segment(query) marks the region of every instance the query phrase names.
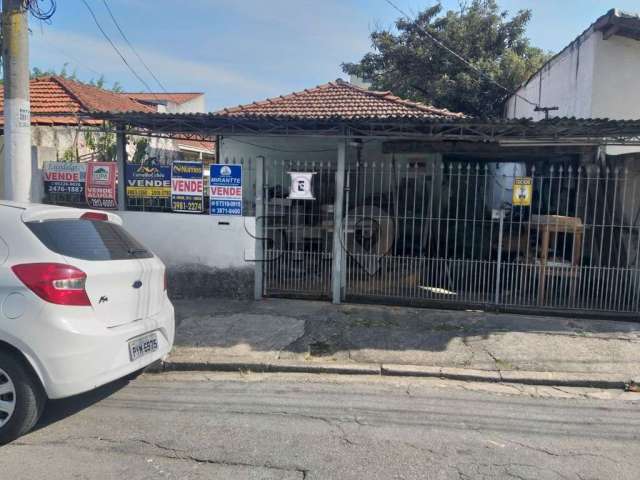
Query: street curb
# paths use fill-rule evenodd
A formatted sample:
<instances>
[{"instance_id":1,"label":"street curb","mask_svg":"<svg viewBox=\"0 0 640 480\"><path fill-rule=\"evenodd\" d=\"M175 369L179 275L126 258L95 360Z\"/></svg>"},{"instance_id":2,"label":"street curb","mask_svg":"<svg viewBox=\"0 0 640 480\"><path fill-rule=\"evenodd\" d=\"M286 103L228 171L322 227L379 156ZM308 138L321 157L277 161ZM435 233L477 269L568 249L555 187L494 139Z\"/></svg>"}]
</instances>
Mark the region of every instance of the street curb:
<instances>
[{"instance_id":1,"label":"street curb","mask_svg":"<svg viewBox=\"0 0 640 480\"><path fill-rule=\"evenodd\" d=\"M624 389L626 384L630 379L624 379L618 374L551 372L521 371L494 371L447 367L381 364L367 364L289 363L246 362L242 361L210 362L187 361L173 362L169 360L149 373L158 373L164 371L198 371L231 372L247 371L259 373L293 373L355 375L374 375L396 377L411 377L436 378L462 381L500 383L514 383L542 386L587 387L607 389Z\"/></svg>"}]
</instances>

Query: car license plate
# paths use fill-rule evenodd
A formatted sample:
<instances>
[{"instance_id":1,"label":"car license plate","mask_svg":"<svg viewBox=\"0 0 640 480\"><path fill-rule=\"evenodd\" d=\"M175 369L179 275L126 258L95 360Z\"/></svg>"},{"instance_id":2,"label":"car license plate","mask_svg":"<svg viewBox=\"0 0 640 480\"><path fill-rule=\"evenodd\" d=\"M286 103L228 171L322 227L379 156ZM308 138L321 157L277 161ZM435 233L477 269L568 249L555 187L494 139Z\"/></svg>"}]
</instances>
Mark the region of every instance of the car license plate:
<instances>
[{"instance_id":1,"label":"car license plate","mask_svg":"<svg viewBox=\"0 0 640 480\"><path fill-rule=\"evenodd\" d=\"M129 348L130 360L133 361L139 358L154 352L158 350L159 346L156 332L149 334L130 340L128 344Z\"/></svg>"}]
</instances>

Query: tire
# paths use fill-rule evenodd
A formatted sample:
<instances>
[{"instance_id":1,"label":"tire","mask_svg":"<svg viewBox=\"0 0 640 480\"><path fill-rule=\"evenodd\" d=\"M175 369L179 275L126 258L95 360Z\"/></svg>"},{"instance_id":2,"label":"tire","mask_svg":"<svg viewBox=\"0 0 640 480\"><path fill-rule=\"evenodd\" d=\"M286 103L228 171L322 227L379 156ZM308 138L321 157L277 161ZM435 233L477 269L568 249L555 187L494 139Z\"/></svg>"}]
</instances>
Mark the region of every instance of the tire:
<instances>
[{"instance_id":1,"label":"tire","mask_svg":"<svg viewBox=\"0 0 640 480\"><path fill-rule=\"evenodd\" d=\"M5 386L3 392L12 388L13 392L3 394L0 398L13 403L13 411L9 416L6 411L0 413L0 429L0 445L10 442L27 433L35 426L43 411L46 403L46 396L38 379L24 363L24 361L15 354L0 350L0 387Z\"/></svg>"}]
</instances>

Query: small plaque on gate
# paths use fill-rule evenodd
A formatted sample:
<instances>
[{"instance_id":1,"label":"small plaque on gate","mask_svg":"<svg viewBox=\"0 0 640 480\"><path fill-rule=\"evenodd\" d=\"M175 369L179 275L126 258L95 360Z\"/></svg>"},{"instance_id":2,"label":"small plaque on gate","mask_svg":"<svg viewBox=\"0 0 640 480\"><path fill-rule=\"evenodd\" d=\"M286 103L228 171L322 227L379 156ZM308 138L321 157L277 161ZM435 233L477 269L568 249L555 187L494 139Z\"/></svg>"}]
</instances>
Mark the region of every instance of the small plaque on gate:
<instances>
[{"instance_id":1,"label":"small plaque on gate","mask_svg":"<svg viewBox=\"0 0 640 480\"><path fill-rule=\"evenodd\" d=\"M514 206L531 206L532 200L532 177L514 177L513 187L512 204Z\"/></svg>"},{"instance_id":2,"label":"small plaque on gate","mask_svg":"<svg viewBox=\"0 0 640 480\"><path fill-rule=\"evenodd\" d=\"M288 197L289 199L304 200L315 200L312 190L312 179L316 172L288 172L291 178L291 183L290 192Z\"/></svg>"}]
</instances>

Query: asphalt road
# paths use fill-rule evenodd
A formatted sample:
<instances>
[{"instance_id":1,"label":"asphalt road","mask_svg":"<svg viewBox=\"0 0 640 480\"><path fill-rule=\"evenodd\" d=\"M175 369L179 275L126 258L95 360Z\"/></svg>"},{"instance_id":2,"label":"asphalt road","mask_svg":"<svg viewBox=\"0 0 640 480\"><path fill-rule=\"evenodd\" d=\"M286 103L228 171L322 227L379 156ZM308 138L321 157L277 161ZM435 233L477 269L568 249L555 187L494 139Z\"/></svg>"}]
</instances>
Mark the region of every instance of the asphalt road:
<instances>
[{"instance_id":1,"label":"asphalt road","mask_svg":"<svg viewBox=\"0 0 640 480\"><path fill-rule=\"evenodd\" d=\"M295 375L163 374L144 376L130 383L118 382L91 394L52 403L38 430L12 444L0 448L0 478L5 479L327 479L469 479L494 478L535 479L638 479L640 473L640 394L480 385L423 379L389 379L373 377L314 377Z\"/></svg>"}]
</instances>

